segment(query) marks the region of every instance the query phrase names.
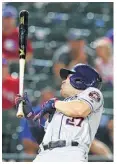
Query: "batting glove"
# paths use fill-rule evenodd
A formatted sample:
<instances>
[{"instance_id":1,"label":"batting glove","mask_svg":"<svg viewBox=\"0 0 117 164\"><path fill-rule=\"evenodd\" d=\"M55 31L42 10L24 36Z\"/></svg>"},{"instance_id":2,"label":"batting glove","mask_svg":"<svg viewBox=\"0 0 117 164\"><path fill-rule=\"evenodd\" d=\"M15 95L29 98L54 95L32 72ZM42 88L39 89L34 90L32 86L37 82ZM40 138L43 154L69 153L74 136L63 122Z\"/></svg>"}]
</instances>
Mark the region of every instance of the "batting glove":
<instances>
[{"instance_id":1,"label":"batting glove","mask_svg":"<svg viewBox=\"0 0 117 164\"><path fill-rule=\"evenodd\" d=\"M25 118L30 119L34 119L35 117L38 113L38 111L35 113L32 108L32 105L28 97L27 92L25 92L22 98L20 95L18 95L16 96L15 101L16 109L18 110L19 105L22 101L23 103L23 110Z\"/></svg>"},{"instance_id":2,"label":"batting glove","mask_svg":"<svg viewBox=\"0 0 117 164\"><path fill-rule=\"evenodd\" d=\"M47 113L51 115L52 113L53 115L56 110L55 105L56 100L57 102L57 98L53 98L43 104L41 107L41 110L37 116L37 117L41 118L42 117L46 114L47 114Z\"/></svg>"}]
</instances>

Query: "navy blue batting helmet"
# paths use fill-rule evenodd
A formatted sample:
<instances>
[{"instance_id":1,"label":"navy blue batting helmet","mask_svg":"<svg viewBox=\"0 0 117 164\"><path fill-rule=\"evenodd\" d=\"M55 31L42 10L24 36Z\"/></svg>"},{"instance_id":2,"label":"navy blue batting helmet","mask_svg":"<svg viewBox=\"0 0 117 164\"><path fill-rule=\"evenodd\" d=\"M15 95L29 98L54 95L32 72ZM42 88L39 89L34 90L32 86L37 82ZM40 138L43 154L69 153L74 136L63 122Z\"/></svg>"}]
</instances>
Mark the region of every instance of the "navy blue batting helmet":
<instances>
[{"instance_id":1,"label":"navy blue batting helmet","mask_svg":"<svg viewBox=\"0 0 117 164\"><path fill-rule=\"evenodd\" d=\"M94 87L100 89L101 89L102 81L102 79L95 69L94 70L91 66L84 64L78 64L74 66L72 70L68 70L63 68L60 70L60 75L63 80L64 80L69 76L67 75L72 75L68 78L70 78L70 82L73 87L80 90L83 90L89 87Z\"/></svg>"}]
</instances>

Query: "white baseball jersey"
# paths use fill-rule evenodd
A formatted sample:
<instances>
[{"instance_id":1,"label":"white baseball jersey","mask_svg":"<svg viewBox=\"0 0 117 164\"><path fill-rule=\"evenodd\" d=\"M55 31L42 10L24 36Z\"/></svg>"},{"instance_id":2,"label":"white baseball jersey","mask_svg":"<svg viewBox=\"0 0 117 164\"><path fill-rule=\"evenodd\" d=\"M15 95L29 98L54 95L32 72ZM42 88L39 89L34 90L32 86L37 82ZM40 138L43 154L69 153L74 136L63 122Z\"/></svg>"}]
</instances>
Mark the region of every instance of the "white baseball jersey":
<instances>
[{"instance_id":1,"label":"white baseball jersey","mask_svg":"<svg viewBox=\"0 0 117 164\"><path fill-rule=\"evenodd\" d=\"M90 145L94 138L98 128L103 110L103 98L102 94L98 89L91 87L90 87L79 94L72 97L69 97L64 100L65 101L72 101L76 100L80 101L80 100L84 101L89 104L89 105L91 109L91 113L85 118L74 118L66 116L62 113L58 112L57 111L54 115L46 130L46 133L43 140L43 144L47 144L51 141L66 140L68 145L71 141L76 141L81 144L83 144Z\"/></svg>"},{"instance_id":2,"label":"white baseball jersey","mask_svg":"<svg viewBox=\"0 0 117 164\"><path fill-rule=\"evenodd\" d=\"M55 112L55 113L50 123L48 124L44 138L42 143L44 144L44 145L49 143L51 141L66 140L66 147L60 148L59 147L52 150L47 150L41 153L37 157L34 161L34 162L39 161L49 161L47 162L56 161L54 162L64 161L68 162L73 161L87 161L88 159L88 154L91 143L93 140L97 131L100 121L103 110L103 98L102 94L98 89L91 87L90 87L79 94L71 97L66 98L64 101L72 101L76 100L80 101L84 101L89 104L91 111L91 113L85 118L81 118L79 117L75 118L69 117L60 112ZM73 141L77 141L79 144L79 146L72 146L69 144Z\"/></svg>"}]
</instances>

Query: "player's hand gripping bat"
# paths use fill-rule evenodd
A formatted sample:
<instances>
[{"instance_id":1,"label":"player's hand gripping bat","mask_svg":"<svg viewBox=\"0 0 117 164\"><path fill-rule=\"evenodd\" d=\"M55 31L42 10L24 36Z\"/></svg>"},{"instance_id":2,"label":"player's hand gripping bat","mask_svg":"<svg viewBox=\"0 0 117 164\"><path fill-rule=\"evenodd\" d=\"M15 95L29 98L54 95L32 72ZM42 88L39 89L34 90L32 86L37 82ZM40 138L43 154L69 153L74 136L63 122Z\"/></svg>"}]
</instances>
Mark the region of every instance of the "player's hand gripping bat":
<instances>
[{"instance_id":1,"label":"player's hand gripping bat","mask_svg":"<svg viewBox=\"0 0 117 164\"><path fill-rule=\"evenodd\" d=\"M28 11L24 10L22 10L19 15L19 59L20 57L19 62L19 93L22 97L23 96L24 84L24 71L25 67L26 53L27 42L28 30L28 15L29 15ZM19 118L24 117L23 108L23 103L22 101L19 105L19 106L16 116Z\"/></svg>"}]
</instances>

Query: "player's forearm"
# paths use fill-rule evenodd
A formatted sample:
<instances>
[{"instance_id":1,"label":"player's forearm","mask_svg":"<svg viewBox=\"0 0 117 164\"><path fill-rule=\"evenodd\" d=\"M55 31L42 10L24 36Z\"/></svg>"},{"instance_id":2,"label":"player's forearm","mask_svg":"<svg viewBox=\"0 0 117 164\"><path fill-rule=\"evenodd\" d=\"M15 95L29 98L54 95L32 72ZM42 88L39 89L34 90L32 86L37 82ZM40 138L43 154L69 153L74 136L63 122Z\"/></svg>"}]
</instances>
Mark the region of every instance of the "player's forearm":
<instances>
[{"instance_id":1,"label":"player's forearm","mask_svg":"<svg viewBox=\"0 0 117 164\"><path fill-rule=\"evenodd\" d=\"M88 106L82 102L78 101L80 102L76 101L67 102L63 101L56 101L55 103L55 107L57 110L58 111L70 117L84 117L88 115L89 114L89 110L88 109L87 110Z\"/></svg>"},{"instance_id":2,"label":"player's forearm","mask_svg":"<svg viewBox=\"0 0 117 164\"><path fill-rule=\"evenodd\" d=\"M56 100L55 105L56 110L68 116L73 116L73 112L72 107L70 109L70 104L66 103L68 102L61 101L57 101Z\"/></svg>"}]
</instances>

